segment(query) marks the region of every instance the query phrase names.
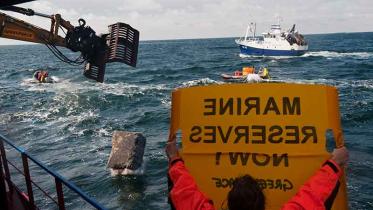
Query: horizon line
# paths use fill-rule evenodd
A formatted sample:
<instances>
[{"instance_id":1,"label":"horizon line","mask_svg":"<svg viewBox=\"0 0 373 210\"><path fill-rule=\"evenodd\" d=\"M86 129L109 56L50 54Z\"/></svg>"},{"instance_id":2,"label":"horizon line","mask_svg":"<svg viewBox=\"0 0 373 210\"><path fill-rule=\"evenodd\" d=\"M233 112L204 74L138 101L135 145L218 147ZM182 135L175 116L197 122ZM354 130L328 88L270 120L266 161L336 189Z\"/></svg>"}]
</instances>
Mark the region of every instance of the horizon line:
<instances>
[{"instance_id":1,"label":"horizon line","mask_svg":"<svg viewBox=\"0 0 373 210\"><path fill-rule=\"evenodd\" d=\"M165 41L184 40L190 40L209 39L215 39L234 38L238 38L241 36L225 36L221 37L216 37L198 38L199 37L193 38L183 38L157 39L149 39L141 40L138 42L142 42L161 41ZM364 33L373 33L373 31L361 31L359 32L339 32L321 33L314 33L302 34L305 35L318 35L345 34ZM0 44L0 46L9 46L28 45L37 45L39 44L44 45L41 43L29 43L24 41L18 40L14 40L17 41L24 42L26 43L18 44ZM3 39L7 39L9 38L5 38ZM14 39L9 39L12 40ZM0 38L2 38L1 36Z\"/></svg>"}]
</instances>

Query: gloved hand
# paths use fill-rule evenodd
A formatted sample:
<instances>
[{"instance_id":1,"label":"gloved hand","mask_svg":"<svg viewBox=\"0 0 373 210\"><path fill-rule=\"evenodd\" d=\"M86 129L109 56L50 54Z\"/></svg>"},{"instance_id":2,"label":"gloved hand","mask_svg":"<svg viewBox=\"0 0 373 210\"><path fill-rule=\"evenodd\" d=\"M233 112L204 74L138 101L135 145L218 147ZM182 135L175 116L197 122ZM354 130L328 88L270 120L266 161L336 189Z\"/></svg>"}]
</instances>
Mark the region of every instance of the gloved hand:
<instances>
[{"instance_id":1,"label":"gloved hand","mask_svg":"<svg viewBox=\"0 0 373 210\"><path fill-rule=\"evenodd\" d=\"M176 135L174 134L172 135L170 135L169 140L166 146L165 151L169 160L173 159L174 158L179 156L178 149L176 143Z\"/></svg>"},{"instance_id":2,"label":"gloved hand","mask_svg":"<svg viewBox=\"0 0 373 210\"><path fill-rule=\"evenodd\" d=\"M349 153L346 147L342 147L333 150L331 159L336 162L339 166L341 166L345 165L348 161L349 157Z\"/></svg>"}]
</instances>

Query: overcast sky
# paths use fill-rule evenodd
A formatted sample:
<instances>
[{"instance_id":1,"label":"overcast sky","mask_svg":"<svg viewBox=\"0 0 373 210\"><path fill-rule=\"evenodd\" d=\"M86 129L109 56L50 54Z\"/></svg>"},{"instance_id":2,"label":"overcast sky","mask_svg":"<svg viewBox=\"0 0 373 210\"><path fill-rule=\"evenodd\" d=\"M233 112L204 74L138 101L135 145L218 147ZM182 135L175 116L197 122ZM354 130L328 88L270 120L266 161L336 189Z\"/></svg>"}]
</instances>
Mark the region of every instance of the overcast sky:
<instances>
[{"instance_id":1,"label":"overcast sky","mask_svg":"<svg viewBox=\"0 0 373 210\"><path fill-rule=\"evenodd\" d=\"M268 30L271 24L277 22L276 16L282 16L282 27L288 29L295 22L299 31L304 34L343 32L352 32L373 31L373 0L258 0L128 0L39 0L33 2L19 5L42 13L51 14L59 13L67 20L76 26L78 18L84 18L88 24L98 33L107 33L107 25L117 22L124 22L139 30L141 40L179 39L196 38L235 37L243 36L248 22L257 22L257 32L263 32ZM29 17L8 12L6 12L34 24L48 29L50 24L48 20L38 17ZM13 44L20 43L8 39L0 38L0 44Z\"/></svg>"}]
</instances>

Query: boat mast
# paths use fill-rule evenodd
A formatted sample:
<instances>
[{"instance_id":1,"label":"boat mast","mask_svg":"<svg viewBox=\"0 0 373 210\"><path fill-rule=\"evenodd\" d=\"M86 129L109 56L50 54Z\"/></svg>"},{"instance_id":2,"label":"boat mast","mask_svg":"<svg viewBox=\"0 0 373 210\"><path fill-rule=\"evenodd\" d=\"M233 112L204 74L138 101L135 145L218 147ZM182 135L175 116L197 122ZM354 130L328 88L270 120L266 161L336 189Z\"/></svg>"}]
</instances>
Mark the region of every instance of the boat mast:
<instances>
[{"instance_id":1,"label":"boat mast","mask_svg":"<svg viewBox=\"0 0 373 210\"><path fill-rule=\"evenodd\" d=\"M247 28L245 36L245 40L244 38L245 42L247 39L247 35L248 37L249 30L251 30L251 26L250 28L251 23L250 23Z\"/></svg>"}]
</instances>

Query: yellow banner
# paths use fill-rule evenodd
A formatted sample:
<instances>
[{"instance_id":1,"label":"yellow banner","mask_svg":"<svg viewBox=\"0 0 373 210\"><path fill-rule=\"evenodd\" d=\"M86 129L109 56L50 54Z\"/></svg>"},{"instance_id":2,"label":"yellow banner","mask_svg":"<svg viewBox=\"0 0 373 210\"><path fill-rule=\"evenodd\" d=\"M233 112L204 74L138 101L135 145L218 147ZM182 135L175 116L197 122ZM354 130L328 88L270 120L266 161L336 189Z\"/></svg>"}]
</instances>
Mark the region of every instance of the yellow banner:
<instances>
[{"instance_id":1,"label":"yellow banner","mask_svg":"<svg viewBox=\"0 0 373 210\"><path fill-rule=\"evenodd\" d=\"M337 90L333 87L322 85L313 85L268 83L266 84L232 84L185 88L174 91L172 95L171 133L175 133L180 129L182 133L182 148L181 152L187 168L195 179L199 187L207 196L213 200L216 208L220 209L234 180L238 176L248 174L256 178L264 190L267 200L267 209L278 209L296 193L299 187L319 169L322 163L331 156L326 150L326 130L332 129L338 147L344 145L340 121ZM348 209L347 204L346 184L343 176L337 197L333 205L333 209L338 210Z\"/></svg>"}]
</instances>

